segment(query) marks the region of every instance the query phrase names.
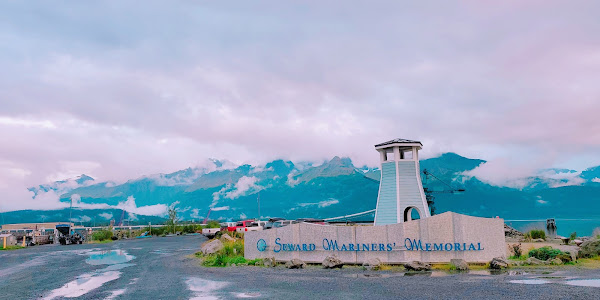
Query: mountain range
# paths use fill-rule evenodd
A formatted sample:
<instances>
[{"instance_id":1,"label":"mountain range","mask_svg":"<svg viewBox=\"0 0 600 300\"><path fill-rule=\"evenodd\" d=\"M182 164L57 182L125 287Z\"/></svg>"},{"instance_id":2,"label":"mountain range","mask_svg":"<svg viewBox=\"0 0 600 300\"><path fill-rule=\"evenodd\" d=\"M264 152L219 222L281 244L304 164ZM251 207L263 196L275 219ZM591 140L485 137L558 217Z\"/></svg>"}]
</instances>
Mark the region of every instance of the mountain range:
<instances>
[{"instance_id":1,"label":"mountain range","mask_svg":"<svg viewBox=\"0 0 600 300\"><path fill-rule=\"evenodd\" d=\"M237 165L225 160L211 160L207 166L190 168L167 174L148 175L122 183L98 182L88 175L29 188L36 198L45 193L55 193L66 207L73 205L74 209L14 211L2 214L5 223L72 220L89 225L103 225L114 219L118 223L124 220L133 223L162 222L168 207L173 204L182 220L202 220L210 213L210 218L219 220L253 218L260 216L294 218L305 217L324 218L351 214L374 209L376 204L380 174L379 168L356 167L349 158L336 157L321 164L276 160L261 166ZM446 153L438 157L422 160L421 169L427 169L432 176L422 175L424 186L433 193L435 213L448 211L486 217L500 216L516 227L539 226L547 218L556 218L560 234L568 234L567 230L577 230L583 234L589 234L600 225L600 200L600 165L581 172L565 169L543 169L535 176L522 179L526 183L517 187L496 185L474 175L473 170L485 164L484 160L467 158L453 153ZM465 192L455 192L463 188Z\"/></svg>"}]
</instances>

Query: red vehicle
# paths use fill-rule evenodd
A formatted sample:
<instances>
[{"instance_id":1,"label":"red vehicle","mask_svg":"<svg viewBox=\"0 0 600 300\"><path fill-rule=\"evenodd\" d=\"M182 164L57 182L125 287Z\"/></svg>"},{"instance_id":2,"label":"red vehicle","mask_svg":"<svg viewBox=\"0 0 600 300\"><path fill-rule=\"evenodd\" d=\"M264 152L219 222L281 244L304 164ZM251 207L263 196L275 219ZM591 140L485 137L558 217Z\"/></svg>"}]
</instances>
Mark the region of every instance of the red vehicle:
<instances>
[{"instance_id":1,"label":"red vehicle","mask_svg":"<svg viewBox=\"0 0 600 300\"><path fill-rule=\"evenodd\" d=\"M255 221L253 220L244 220L246 221L241 221L237 222L235 226L228 226L227 229L228 231L232 232L236 231L237 228L240 228L251 227L254 222L255 224Z\"/></svg>"}]
</instances>

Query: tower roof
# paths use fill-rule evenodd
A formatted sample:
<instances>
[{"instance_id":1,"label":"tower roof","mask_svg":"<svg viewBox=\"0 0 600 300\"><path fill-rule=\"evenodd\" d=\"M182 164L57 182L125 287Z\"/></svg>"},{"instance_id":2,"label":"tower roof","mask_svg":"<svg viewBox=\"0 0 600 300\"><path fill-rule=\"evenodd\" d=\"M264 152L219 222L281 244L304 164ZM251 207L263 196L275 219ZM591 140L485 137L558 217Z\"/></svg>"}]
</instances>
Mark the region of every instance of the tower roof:
<instances>
[{"instance_id":1,"label":"tower roof","mask_svg":"<svg viewBox=\"0 0 600 300\"><path fill-rule=\"evenodd\" d=\"M406 139L397 138L392 140L375 145L376 148L388 145L395 144L418 144L422 146L422 143L419 141L410 140Z\"/></svg>"}]
</instances>

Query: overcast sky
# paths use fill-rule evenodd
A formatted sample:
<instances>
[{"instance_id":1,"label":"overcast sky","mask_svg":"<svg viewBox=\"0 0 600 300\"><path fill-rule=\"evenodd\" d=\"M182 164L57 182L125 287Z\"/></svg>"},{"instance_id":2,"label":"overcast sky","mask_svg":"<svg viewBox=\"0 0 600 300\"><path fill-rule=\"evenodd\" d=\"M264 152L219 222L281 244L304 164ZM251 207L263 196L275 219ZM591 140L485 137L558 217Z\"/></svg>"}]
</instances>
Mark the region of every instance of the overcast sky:
<instances>
[{"instance_id":1,"label":"overcast sky","mask_svg":"<svg viewBox=\"0 0 600 300\"><path fill-rule=\"evenodd\" d=\"M600 1L472 1L259 1L97 1L45 2L1 1L0 11L0 205L11 208L28 196L25 187L86 173L101 180L122 180L160 172L170 172L202 163L207 157L224 158L239 163L262 163L279 158L316 161L337 156L350 156L357 165L378 165L378 156L372 145L397 137L423 141L422 155L428 158L450 150L465 156L491 160L480 176L520 177L544 167L567 167L580 170L600 163Z\"/></svg>"}]
</instances>

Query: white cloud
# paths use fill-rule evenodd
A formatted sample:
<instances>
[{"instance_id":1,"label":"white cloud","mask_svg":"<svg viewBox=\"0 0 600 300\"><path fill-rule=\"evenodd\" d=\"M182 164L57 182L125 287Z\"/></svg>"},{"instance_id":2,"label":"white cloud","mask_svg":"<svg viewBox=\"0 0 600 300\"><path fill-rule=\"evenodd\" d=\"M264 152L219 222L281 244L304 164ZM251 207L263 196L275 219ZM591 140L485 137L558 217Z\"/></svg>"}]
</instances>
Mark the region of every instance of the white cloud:
<instances>
[{"instance_id":1,"label":"white cloud","mask_svg":"<svg viewBox=\"0 0 600 300\"><path fill-rule=\"evenodd\" d=\"M99 215L99 216L107 220L113 219L113 214L111 213L102 213L100 214Z\"/></svg>"},{"instance_id":2,"label":"white cloud","mask_svg":"<svg viewBox=\"0 0 600 300\"><path fill-rule=\"evenodd\" d=\"M83 222L90 222L92 220L91 217L87 216L88 215L84 215L79 217L74 217L69 220L72 222L76 222L74 223Z\"/></svg>"},{"instance_id":3,"label":"white cloud","mask_svg":"<svg viewBox=\"0 0 600 300\"><path fill-rule=\"evenodd\" d=\"M0 170L0 203L4 209L34 208L45 204L32 200L25 188L45 183L47 178L65 178L81 169L65 167L59 162L93 162L94 177L117 181L193 166L199 157L229 157L237 163L270 161L274 158L318 161L335 156L350 156L357 165L378 165L378 155L372 150L375 143L398 137L399 132L424 141L423 158L448 151L492 161L524 155L530 156L514 168L534 169L559 165L580 169L600 164L600 124L598 120L600 87L593 79L600 75L598 48L600 23L596 23L600 2L588 1L583 4L510 1L472 2L468 4L418 2L408 7L402 2L387 1L385 5L358 4L346 7L343 14L336 14L340 5L332 2L309 2L300 10L286 2L244 4L240 11L233 11L221 2L148 3L142 10L136 3L122 2L108 6L91 2L70 7L60 4L40 4L38 8L47 18L62 22L45 22L27 7L28 3L15 2L0 10L4 55L0 56L0 91L0 138L6 142L0 155L14 170ZM476 175L492 183L518 187L524 186L522 173L487 165ZM157 34L156 30L130 19L148 19L160 14L154 25L171 34ZM240 23L254 34L239 34ZM509 179L503 179L492 170L506 171ZM175 52L163 51L166 44Z\"/></svg>"},{"instance_id":4,"label":"white cloud","mask_svg":"<svg viewBox=\"0 0 600 300\"><path fill-rule=\"evenodd\" d=\"M325 200L315 203L299 203L299 205L300 207L315 206L322 208L330 206L339 203L339 200L331 198L332 199Z\"/></svg>"},{"instance_id":5,"label":"white cloud","mask_svg":"<svg viewBox=\"0 0 600 300\"><path fill-rule=\"evenodd\" d=\"M226 193L224 197L231 199L235 199L241 196L243 196L248 192L256 192L265 188L256 184L258 180L257 178L253 176L252 177L242 176L234 186L233 190Z\"/></svg>"},{"instance_id":6,"label":"white cloud","mask_svg":"<svg viewBox=\"0 0 600 300\"><path fill-rule=\"evenodd\" d=\"M212 208L212 211L221 211L228 210L231 208L228 206L224 206L222 207L218 207Z\"/></svg>"},{"instance_id":7,"label":"white cloud","mask_svg":"<svg viewBox=\"0 0 600 300\"><path fill-rule=\"evenodd\" d=\"M593 177L592 182L600 183L600 178L594 178Z\"/></svg>"},{"instance_id":8,"label":"white cloud","mask_svg":"<svg viewBox=\"0 0 600 300\"><path fill-rule=\"evenodd\" d=\"M288 174L286 184L291 187L293 187L300 183L300 179L294 179L294 177L296 174L296 172L292 172Z\"/></svg>"},{"instance_id":9,"label":"white cloud","mask_svg":"<svg viewBox=\"0 0 600 300\"><path fill-rule=\"evenodd\" d=\"M199 214L199 209L195 208L196 209L192 209L191 212L190 217L193 219L197 219L201 218Z\"/></svg>"}]
</instances>

